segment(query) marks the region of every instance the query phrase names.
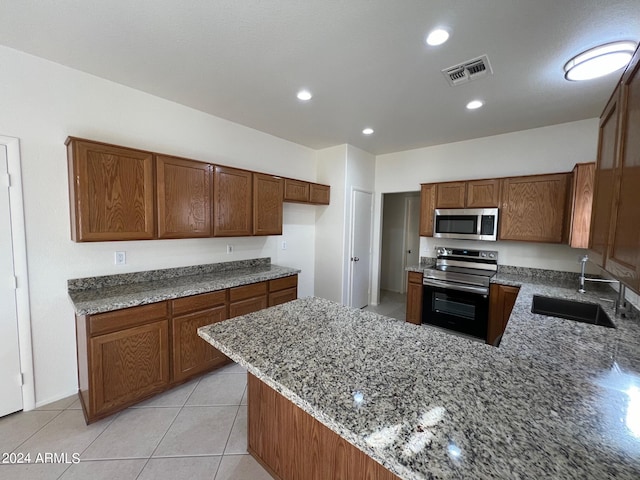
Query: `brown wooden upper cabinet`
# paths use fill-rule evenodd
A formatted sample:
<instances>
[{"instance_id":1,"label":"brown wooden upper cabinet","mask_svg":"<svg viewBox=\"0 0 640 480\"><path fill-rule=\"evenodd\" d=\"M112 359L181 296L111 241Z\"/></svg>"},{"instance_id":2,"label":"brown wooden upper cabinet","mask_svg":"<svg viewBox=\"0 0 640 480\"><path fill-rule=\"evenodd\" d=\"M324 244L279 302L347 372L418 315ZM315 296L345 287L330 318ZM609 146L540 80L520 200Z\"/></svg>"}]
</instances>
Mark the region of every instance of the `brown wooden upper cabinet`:
<instances>
[{"instance_id":1,"label":"brown wooden upper cabinet","mask_svg":"<svg viewBox=\"0 0 640 480\"><path fill-rule=\"evenodd\" d=\"M570 212L569 245L574 248L587 248L589 243L589 234L592 210L595 163L582 163L575 166L572 173L572 185L571 189L572 193L571 198L572 204Z\"/></svg>"},{"instance_id":2,"label":"brown wooden upper cabinet","mask_svg":"<svg viewBox=\"0 0 640 480\"><path fill-rule=\"evenodd\" d=\"M436 188L437 184L421 184L421 195L420 218L419 232L420 236L433 236L433 229L434 215L436 196Z\"/></svg>"},{"instance_id":3,"label":"brown wooden upper cabinet","mask_svg":"<svg viewBox=\"0 0 640 480\"><path fill-rule=\"evenodd\" d=\"M316 183L286 178L284 181L284 202L315 204L320 205L328 205L330 202L330 186Z\"/></svg>"},{"instance_id":4,"label":"brown wooden upper cabinet","mask_svg":"<svg viewBox=\"0 0 640 480\"><path fill-rule=\"evenodd\" d=\"M282 235L283 213L283 198L284 182L281 177L257 173L253 173L253 235Z\"/></svg>"},{"instance_id":5,"label":"brown wooden upper cabinet","mask_svg":"<svg viewBox=\"0 0 640 480\"><path fill-rule=\"evenodd\" d=\"M130 240L152 239L155 235L154 199L154 170L153 153L70 137L64 142L67 146L72 238L76 242L93 241Z\"/></svg>"},{"instance_id":6,"label":"brown wooden upper cabinet","mask_svg":"<svg viewBox=\"0 0 640 480\"><path fill-rule=\"evenodd\" d=\"M228 167L214 166L214 181L213 224L214 236L252 236L252 172Z\"/></svg>"},{"instance_id":7,"label":"brown wooden upper cabinet","mask_svg":"<svg viewBox=\"0 0 640 480\"><path fill-rule=\"evenodd\" d=\"M456 208L495 208L499 206L500 183L499 179L484 179L480 180L438 183L437 186L436 203L435 208L441 209Z\"/></svg>"},{"instance_id":8,"label":"brown wooden upper cabinet","mask_svg":"<svg viewBox=\"0 0 640 480\"><path fill-rule=\"evenodd\" d=\"M308 182L286 178L284 181L284 201L289 202L305 203L309 203L310 182Z\"/></svg>"},{"instance_id":9,"label":"brown wooden upper cabinet","mask_svg":"<svg viewBox=\"0 0 640 480\"><path fill-rule=\"evenodd\" d=\"M466 182L447 182L437 184L436 193L436 201L435 208L443 209L454 208L465 208L466 188Z\"/></svg>"},{"instance_id":10,"label":"brown wooden upper cabinet","mask_svg":"<svg viewBox=\"0 0 640 480\"><path fill-rule=\"evenodd\" d=\"M640 134L640 63L640 47L623 75L621 85L621 95L619 111L617 161L613 164L617 167L614 176L614 194L611 221L609 228L609 240L605 269L635 291L640 293ZM600 169L603 163L599 163Z\"/></svg>"},{"instance_id":11,"label":"brown wooden upper cabinet","mask_svg":"<svg viewBox=\"0 0 640 480\"><path fill-rule=\"evenodd\" d=\"M212 165L197 161L167 156L159 155L156 158L157 186L158 238L183 238L208 237L212 235L211 215L212 195L211 185Z\"/></svg>"},{"instance_id":12,"label":"brown wooden upper cabinet","mask_svg":"<svg viewBox=\"0 0 640 480\"><path fill-rule=\"evenodd\" d=\"M590 236L589 243L589 259L604 269L608 247L614 199L614 192L617 181L615 174L618 167L618 133L620 88L616 88L608 102L600 118L599 131L598 153L596 166Z\"/></svg>"},{"instance_id":13,"label":"brown wooden upper cabinet","mask_svg":"<svg viewBox=\"0 0 640 480\"><path fill-rule=\"evenodd\" d=\"M500 214L500 240L514 240L534 242L561 243L566 240L567 234L566 223L570 173L555 174L502 178L502 202Z\"/></svg>"},{"instance_id":14,"label":"brown wooden upper cabinet","mask_svg":"<svg viewBox=\"0 0 640 480\"><path fill-rule=\"evenodd\" d=\"M314 183L310 183L309 202L313 204L324 205L329 205L330 201L330 186L326 185L318 184Z\"/></svg>"}]
</instances>

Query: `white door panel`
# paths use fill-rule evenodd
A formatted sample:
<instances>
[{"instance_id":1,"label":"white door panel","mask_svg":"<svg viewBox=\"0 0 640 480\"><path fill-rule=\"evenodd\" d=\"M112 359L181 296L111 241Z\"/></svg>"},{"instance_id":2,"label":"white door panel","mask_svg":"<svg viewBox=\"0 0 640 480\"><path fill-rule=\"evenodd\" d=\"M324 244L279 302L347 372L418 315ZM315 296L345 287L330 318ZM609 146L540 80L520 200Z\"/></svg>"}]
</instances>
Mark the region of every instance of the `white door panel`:
<instances>
[{"instance_id":1,"label":"white door panel","mask_svg":"<svg viewBox=\"0 0 640 480\"><path fill-rule=\"evenodd\" d=\"M351 243L350 263L351 267L350 284L350 300L349 305L358 308L363 308L369 304L369 293L371 261L371 243L372 213L373 197L372 193L353 189L352 202Z\"/></svg>"},{"instance_id":2,"label":"white door panel","mask_svg":"<svg viewBox=\"0 0 640 480\"><path fill-rule=\"evenodd\" d=\"M16 303L16 288L14 272L12 234L9 197L7 157L5 146L0 144L0 291L0 417L22 409L22 384L20 372L20 365L18 331Z\"/></svg>"}]
</instances>

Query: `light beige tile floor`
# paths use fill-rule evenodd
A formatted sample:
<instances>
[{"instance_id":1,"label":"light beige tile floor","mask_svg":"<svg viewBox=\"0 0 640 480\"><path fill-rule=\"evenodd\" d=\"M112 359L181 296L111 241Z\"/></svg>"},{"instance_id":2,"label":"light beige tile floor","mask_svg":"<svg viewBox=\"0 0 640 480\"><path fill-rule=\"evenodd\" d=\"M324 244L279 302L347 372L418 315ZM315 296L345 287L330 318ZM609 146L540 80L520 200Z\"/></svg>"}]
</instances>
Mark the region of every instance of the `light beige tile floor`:
<instances>
[{"instance_id":1,"label":"light beige tile floor","mask_svg":"<svg viewBox=\"0 0 640 480\"><path fill-rule=\"evenodd\" d=\"M246 371L238 365L233 364L201 377L89 426L85 424L79 401L73 396L28 412L21 412L0 418L0 453L31 454L31 464L0 464L0 480L69 480L73 479L162 480L270 480L270 476L246 451L247 416L246 397ZM52 456L47 463L35 463L39 453L42 462L46 460L45 454ZM73 463L73 454L79 455L79 463Z\"/></svg>"},{"instance_id":2,"label":"light beige tile floor","mask_svg":"<svg viewBox=\"0 0 640 480\"><path fill-rule=\"evenodd\" d=\"M369 305L363 310L374 312L389 317L404 321L406 320L406 294L402 294L385 290L380 290L379 305Z\"/></svg>"}]
</instances>

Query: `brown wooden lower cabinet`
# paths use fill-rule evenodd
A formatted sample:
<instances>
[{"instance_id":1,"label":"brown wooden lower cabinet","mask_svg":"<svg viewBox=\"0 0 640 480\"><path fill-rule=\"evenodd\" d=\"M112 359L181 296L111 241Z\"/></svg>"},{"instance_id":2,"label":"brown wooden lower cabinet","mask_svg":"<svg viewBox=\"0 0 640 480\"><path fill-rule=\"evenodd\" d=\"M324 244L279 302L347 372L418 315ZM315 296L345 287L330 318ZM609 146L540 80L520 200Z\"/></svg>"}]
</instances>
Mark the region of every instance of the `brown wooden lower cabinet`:
<instances>
[{"instance_id":1,"label":"brown wooden lower cabinet","mask_svg":"<svg viewBox=\"0 0 640 480\"><path fill-rule=\"evenodd\" d=\"M283 480L335 480L339 479L360 480L399 480L399 478L373 459L322 424L254 376L248 373L248 451L276 478Z\"/></svg>"},{"instance_id":2,"label":"brown wooden lower cabinet","mask_svg":"<svg viewBox=\"0 0 640 480\"><path fill-rule=\"evenodd\" d=\"M100 419L152 395L166 389L170 382L169 339L169 322L167 302L161 302L152 306L135 307L104 314L77 317L79 391L82 405L87 423ZM117 325L119 329L115 330L108 325Z\"/></svg>"},{"instance_id":3,"label":"brown wooden lower cabinet","mask_svg":"<svg viewBox=\"0 0 640 480\"><path fill-rule=\"evenodd\" d=\"M208 293L172 300L173 317L171 321L172 347L173 381L178 382L221 365L229 362L228 358L197 335L197 328L226 320L227 316L226 290L217 292Z\"/></svg>"},{"instance_id":4,"label":"brown wooden lower cabinet","mask_svg":"<svg viewBox=\"0 0 640 480\"><path fill-rule=\"evenodd\" d=\"M406 321L412 323L419 325L422 323L423 282L423 274L420 272L408 272L407 293Z\"/></svg>"},{"instance_id":5,"label":"brown wooden lower cabinet","mask_svg":"<svg viewBox=\"0 0 640 480\"><path fill-rule=\"evenodd\" d=\"M497 346L506 327L517 298L520 287L510 286L498 284L491 284L490 289L490 300L489 315L487 339L486 343Z\"/></svg>"},{"instance_id":6,"label":"brown wooden lower cabinet","mask_svg":"<svg viewBox=\"0 0 640 480\"><path fill-rule=\"evenodd\" d=\"M280 278L269 281L268 287L269 293L268 302L268 306L274 306L294 300L297 298L297 275Z\"/></svg>"},{"instance_id":7,"label":"brown wooden lower cabinet","mask_svg":"<svg viewBox=\"0 0 640 480\"><path fill-rule=\"evenodd\" d=\"M128 407L205 372L231 361L196 334L199 327L266 308L269 300L277 304L297 298L297 275L288 277L212 292L92 315L76 316L76 330L79 394L86 422L91 423Z\"/></svg>"}]
</instances>

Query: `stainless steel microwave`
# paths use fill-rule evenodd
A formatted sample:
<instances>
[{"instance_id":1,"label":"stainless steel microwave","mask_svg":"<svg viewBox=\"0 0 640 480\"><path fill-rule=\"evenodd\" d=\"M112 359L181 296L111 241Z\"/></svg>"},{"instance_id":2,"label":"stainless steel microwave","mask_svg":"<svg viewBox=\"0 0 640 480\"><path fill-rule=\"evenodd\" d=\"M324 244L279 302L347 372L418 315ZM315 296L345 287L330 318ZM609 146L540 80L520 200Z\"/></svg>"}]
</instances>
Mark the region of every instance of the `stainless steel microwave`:
<instances>
[{"instance_id":1,"label":"stainless steel microwave","mask_svg":"<svg viewBox=\"0 0 640 480\"><path fill-rule=\"evenodd\" d=\"M437 238L497 241L498 223L498 208L486 208L484 209L436 209L434 219L434 229L433 236Z\"/></svg>"}]
</instances>

